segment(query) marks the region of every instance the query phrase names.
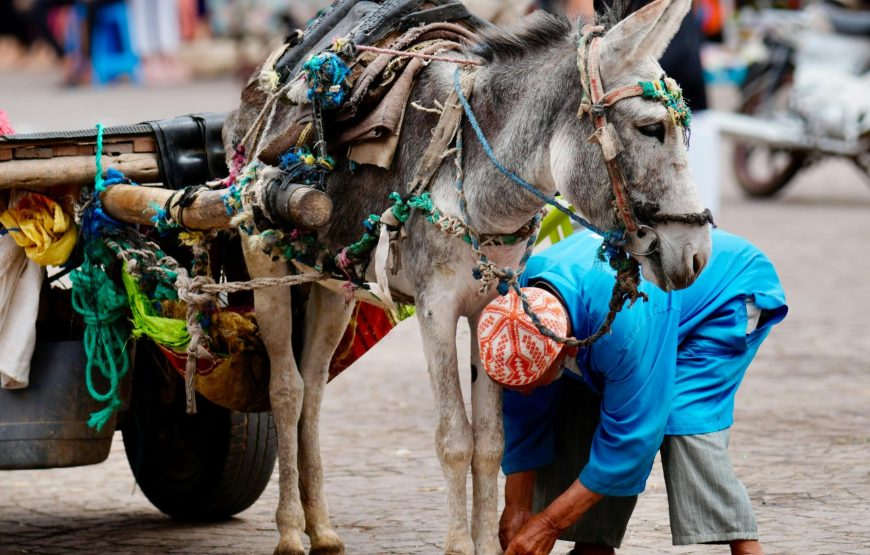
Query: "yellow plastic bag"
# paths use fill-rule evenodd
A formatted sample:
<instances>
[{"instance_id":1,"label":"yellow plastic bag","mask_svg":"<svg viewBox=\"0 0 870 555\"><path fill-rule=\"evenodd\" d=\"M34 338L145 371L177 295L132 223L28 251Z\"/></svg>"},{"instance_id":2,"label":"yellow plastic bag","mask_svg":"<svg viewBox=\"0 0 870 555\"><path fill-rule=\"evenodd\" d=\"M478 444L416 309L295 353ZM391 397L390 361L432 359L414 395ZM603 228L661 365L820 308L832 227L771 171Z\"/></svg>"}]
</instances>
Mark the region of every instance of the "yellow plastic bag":
<instances>
[{"instance_id":1,"label":"yellow plastic bag","mask_svg":"<svg viewBox=\"0 0 870 555\"><path fill-rule=\"evenodd\" d=\"M59 266L66 262L76 243L77 231L72 217L63 211L62 207L50 198L34 193L27 193L10 203L10 207L0 215L0 222L17 244L24 249L28 258L43 266Z\"/></svg>"}]
</instances>

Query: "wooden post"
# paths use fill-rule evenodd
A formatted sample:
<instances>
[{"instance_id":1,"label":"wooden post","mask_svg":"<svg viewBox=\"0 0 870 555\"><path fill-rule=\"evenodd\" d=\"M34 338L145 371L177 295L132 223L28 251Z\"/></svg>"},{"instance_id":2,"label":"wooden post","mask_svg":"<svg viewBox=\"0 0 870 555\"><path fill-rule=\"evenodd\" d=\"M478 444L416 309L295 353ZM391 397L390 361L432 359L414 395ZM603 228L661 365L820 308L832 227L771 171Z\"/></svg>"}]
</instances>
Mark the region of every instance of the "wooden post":
<instances>
[{"instance_id":1,"label":"wooden post","mask_svg":"<svg viewBox=\"0 0 870 555\"><path fill-rule=\"evenodd\" d=\"M159 209L163 208L176 191L154 187L123 185L111 185L102 195L102 201L107 213L116 219L124 222L143 225L154 225L153 218ZM279 191L275 196L272 219L294 226L310 229L318 229L327 224L331 216L332 206L330 198L323 192L304 185L294 185L285 190ZM225 190L202 190L194 199L191 205L183 209L180 215L182 221L177 222L185 228L193 230L229 229L231 216L227 212L224 202Z\"/></svg>"},{"instance_id":2,"label":"wooden post","mask_svg":"<svg viewBox=\"0 0 870 555\"><path fill-rule=\"evenodd\" d=\"M153 226L153 218L176 191L155 187L136 186L119 184L108 187L101 197L106 212L117 220L128 223ZM188 229L197 230L223 229L230 227L230 217L227 213L223 200L224 191L204 191L197 196L191 205L182 211L183 222L178 222Z\"/></svg>"}]
</instances>

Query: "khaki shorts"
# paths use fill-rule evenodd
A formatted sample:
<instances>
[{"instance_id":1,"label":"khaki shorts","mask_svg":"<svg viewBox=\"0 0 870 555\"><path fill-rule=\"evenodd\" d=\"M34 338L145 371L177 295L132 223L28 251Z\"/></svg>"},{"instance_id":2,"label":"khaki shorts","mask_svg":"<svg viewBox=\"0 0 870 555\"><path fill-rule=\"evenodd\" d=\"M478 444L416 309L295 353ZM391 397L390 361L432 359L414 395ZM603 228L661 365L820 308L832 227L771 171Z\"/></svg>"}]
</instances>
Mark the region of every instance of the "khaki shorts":
<instances>
[{"instance_id":1,"label":"khaki shorts","mask_svg":"<svg viewBox=\"0 0 870 555\"><path fill-rule=\"evenodd\" d=\"M661 454L666 485L673 543L679 545L702 543L722 543L738 539L757 540L756 524L748 494L735 474L727 453L729 430L714 433L686 436L666 436L661 449ZM555 462L538 470L533 505L534 511L539 512L569 487L576 479L588 460L592 438L599 421L599 399L582 384L565 378L556 417ZM606 545L616 548L620 546L637 499L633 497L605 497L564 533L560 539L582 543Z\"/></svg>"}]
</instances>

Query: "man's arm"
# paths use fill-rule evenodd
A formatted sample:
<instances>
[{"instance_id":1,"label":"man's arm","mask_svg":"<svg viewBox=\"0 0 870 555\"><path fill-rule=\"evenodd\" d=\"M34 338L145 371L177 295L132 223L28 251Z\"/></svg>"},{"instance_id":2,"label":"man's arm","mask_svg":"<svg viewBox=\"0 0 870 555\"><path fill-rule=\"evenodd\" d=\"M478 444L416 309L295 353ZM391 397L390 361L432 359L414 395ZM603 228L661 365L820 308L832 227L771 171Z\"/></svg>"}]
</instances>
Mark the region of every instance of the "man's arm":
<instances>
[{"instance_id":1,"label":"man's arm","mask_svg":"<svg viewBox=\"0 0 870 555\"><path fill-rule=\"evenodd\" d=\"M545 510L529 519L507 548L505 555L545 555L550 553L559 536L588 510L604 497L588 489L577 479L567 490L550 504Z\"/></svg>"},{"instance_id":2,"label":"man's arm","mask_svg":"<svg viewBox=\"0 0 870 555\"><path fill-rule=\"evenodd\" d=\"M603 339L593 352L594 362L604 376L599 424L592 439L589 461L580 473L579 480L589 489L608 496L633 496L643 491L656 454L662 441L672 401L678 344L679 309L661 305L648 307L649 313L645 318L617 320L612 336ZM621 333L624 341L612 342L620 339Z\"/></svg>"},{"instance_id":3,"label":"man's arm","mask_svg":"<svg viewBox=\"0 0 870 555\"><path fill-rule=\"evenodd\" d=\"M540 388L529 395L507 390L503 391L503 412L505 436L505 449L502 468L507 478L505 485L505 505L499 525L499 537L502 549L506 549L510 541L531 516L532 498L536 473L536 469L553 461L553 421L559 396L559 383L554 383Z\"/></svg>"},{"instance_id":4,"label":"man's arm","mask_svg":"<svg viewBox=\"0 0 870 555\"><path fill-rule=\"evenodd\" d=\"M550 385L540 387L528 395L505 389L503 393L503 415L505 439L505 446L502 469L506 476L520 472L539 468L552 462L554 457L554 441L553 428L556 409L560 395L560 385L558 380Z\"/></svg>"},{"instance_id":5,"label":"man's arm","mask_svg":"<svg viewBox=\"0 0 870 555\"><path fill-rule=\"evenodd\" d=\"M536 470L527 470L506 475L505 490L505 506L499 524L499 539L502 549L506 550L512 539L531 517L532 503L536 474Z\"/></svg>"},{"instance_id":6,"label":"man's arm","mask_svg":"<svg viewBox=\"0 0 870 555\"><path fill-rule=\"evenodd\" d=\"M660 307L641 320L625 318L617 323L612 337L603 339L593 348L592 359L605 378L601 406L601 420L593 438L590 459L577 480L542 512L532 517L513 539L506 554L513 555L534 555L549 553L559 535L605 495L625 496L638 494L642 490L661 442L670 408L677 348L678 310Z\"/></svg>"}]
</instances>

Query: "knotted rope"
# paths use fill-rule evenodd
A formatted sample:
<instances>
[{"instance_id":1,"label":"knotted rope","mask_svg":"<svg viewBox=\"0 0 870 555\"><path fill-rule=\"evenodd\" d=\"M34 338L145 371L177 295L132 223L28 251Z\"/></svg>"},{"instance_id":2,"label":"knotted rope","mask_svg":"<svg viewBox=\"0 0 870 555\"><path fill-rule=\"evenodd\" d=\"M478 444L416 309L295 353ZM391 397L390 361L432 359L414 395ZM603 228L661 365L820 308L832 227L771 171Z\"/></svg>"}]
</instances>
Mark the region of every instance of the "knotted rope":
<instances>
[{"instance_id":1,"label":"knotted rope","mask_svg":"<svg viewBox=\"0 0 870 555\"><path fill-rule=\"evenodd\" d=\"M210 307L216 305L220 294L283 286L290 286L330 278L329 273L313 272L274 278L259 278L244 282L217 283L207 274L208 252L204 245L210 235L198 232L181 232L178 238L193 250L194 260L193 276L174 259L163 252L158 245L145 240L137 231L113 219L103 210L100 195L111 185L131 182L120 172L110 168L104 179L101 156L102 152L103 126L97 125L96 172L93 193L79 211L84 248L84 263L71 274L73 307L85 320L86 381L91 397L108 405L91 415L88 425L100 430L121 405L118 386L130 367L125 347L129 331L125 317L128 306L141 301L124 292L111 278L108 270L114 259L120 259L124 265L124 274L136 282L148 282L157 299L179 299L187 304L186 325L190 339L186 347L187 357L185 379L188 413L196 412L195 382L197 359L211 357L208 347L209 338L204 325L204 317ZM183 209L196 195L196 189L172 197L173 201L164 207L163 224L183 225ZM109 381L109 389L104 393L97 391L92 377L96 369ZM242 179L233 186L243 187L249 172L242 172L240 159L234 177ZM237 199L230 195L225 199L228 211L235 208ZM243 149L238 149L236 158L243 156ZM130 289L136 294L139 286Z\"/></svg>"},{"instance_id":2,"label":"knotted rope","mask_svg":"<svg viewBox=\"0 0 870 555\"><path fill-rule=\"evenodd\" d=\"M710 224L715 227L716 226L710 209L705 209L701 212L697 213L683 213L679 214L661 213L659 204L652 202L642 202L633 204L633 209L639 220L648 222L661 223L680 223L690 225L703 225Z\"/></svg>"},{"instance_id":3,"label":"knotted rope","mask_svg":"<svg viewBox=\"0 0 870 555\"><path fill-rule=\"evenodd\" d=\"M284 276L277 278L258 278L243 282L235 282L215 283L213 279L205 275L190 276L185 268L180 268L175 283L179 299L187 304L187 328L190 335L190 341L186 349L187 357L185 372L185 380L187 403L187 412L191 414L196 412L195 391L195 379L198 358L213 358L207 348L208 342L208 335L202 325L201 316L209 306L215 303L219 294L257 290L266 288L298 285L330 278L329 273L315 272Z\"/></svg>"}]
</instances>

